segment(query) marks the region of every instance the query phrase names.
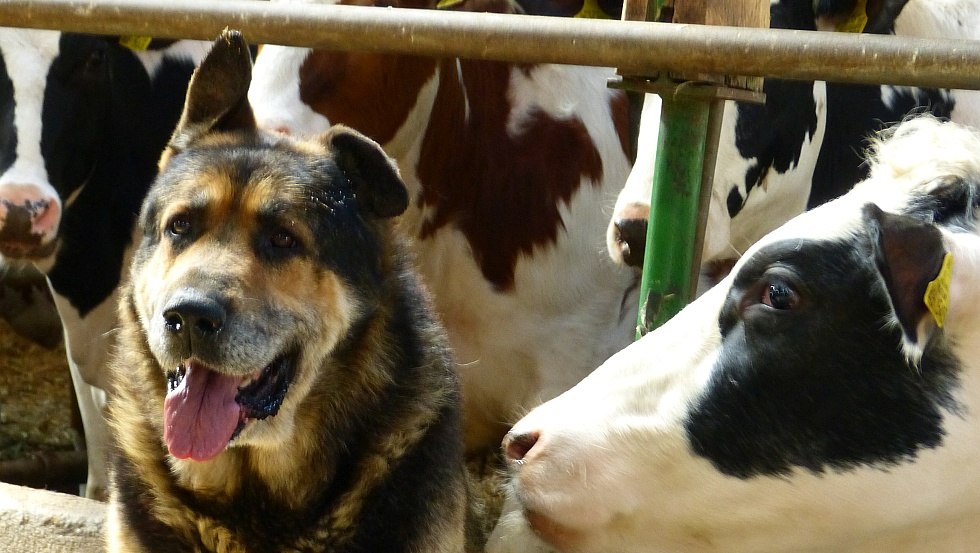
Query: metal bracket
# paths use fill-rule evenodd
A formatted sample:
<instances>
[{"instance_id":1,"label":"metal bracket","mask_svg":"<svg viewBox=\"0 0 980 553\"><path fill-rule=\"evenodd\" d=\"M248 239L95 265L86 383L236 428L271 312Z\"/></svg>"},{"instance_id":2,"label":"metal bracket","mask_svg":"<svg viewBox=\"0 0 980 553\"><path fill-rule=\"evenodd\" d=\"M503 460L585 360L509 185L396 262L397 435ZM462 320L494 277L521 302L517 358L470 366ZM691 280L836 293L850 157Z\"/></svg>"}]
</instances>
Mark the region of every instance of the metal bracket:
<instances>
[{"instance_id":1,"label":"metal bracket","mask_svg":"<svg viewBox=\"0 0 980 553\"><path fill-rule=\"evenodd\" d=\"M681 96L693 99L709 100L729 100L764 104L766 95L762 92L726 86L708 81L696 81L676 79L664 74L654 77L624 76L610 78L607 82L607 87L645 93L652 93L669 98Z\"/></svg>"}]
</instances>

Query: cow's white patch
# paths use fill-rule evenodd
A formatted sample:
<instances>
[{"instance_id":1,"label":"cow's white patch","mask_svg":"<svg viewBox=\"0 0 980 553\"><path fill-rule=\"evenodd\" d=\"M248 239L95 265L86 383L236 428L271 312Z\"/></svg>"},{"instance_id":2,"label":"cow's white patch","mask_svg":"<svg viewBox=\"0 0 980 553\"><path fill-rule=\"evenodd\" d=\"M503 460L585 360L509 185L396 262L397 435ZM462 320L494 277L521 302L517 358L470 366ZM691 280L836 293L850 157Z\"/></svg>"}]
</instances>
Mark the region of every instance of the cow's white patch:
<instances>
[{"instance_id":1,"label":"cow's white patch","mask_svg":"<svg viewBox=\"0 0 980 553\"><path fill-rule=\"evenodd\" d=\"M152 81L163 64L167 60L185 61L195 65L210 51L211 43L206 41L199 41L183 40L174 43L166 48L158 50L145 50L133 52L144 66L144 68Z\"/></svg>"},{"instance_id":2,"label":"cow's white patch","mask_svg":"<svg viewBox=\"0 0 980 553\"><path fill-rule=\"evenodd\" d=\"M332 124L327 118L316 112L300 99L299 79L300 69L312 49L267 45L262 48L261 54L257 58L248 95L259 127L271 130L287 130L291 133L299 135L313 135L325 132Z\"/></svg>"},{"instance_id":3,"label":"cow's white patch","mask_svg":"<svg viewBox=\"0 0 980 553\"><path fill-rule=\"evenodd\" d=\"M8 73L13 85L15 109L13 122L17 134L16 157L14 164L0 176L0 187L7 185L29 185L36 188L38 197L46 197L57 204L60 213L61 201L57 192L50 183L41 150L42 126L42 109L48 69L58 55L60 33L56 31L13 29L1 29L0 34L0 47Z\"/></svg>"}]
</instances>

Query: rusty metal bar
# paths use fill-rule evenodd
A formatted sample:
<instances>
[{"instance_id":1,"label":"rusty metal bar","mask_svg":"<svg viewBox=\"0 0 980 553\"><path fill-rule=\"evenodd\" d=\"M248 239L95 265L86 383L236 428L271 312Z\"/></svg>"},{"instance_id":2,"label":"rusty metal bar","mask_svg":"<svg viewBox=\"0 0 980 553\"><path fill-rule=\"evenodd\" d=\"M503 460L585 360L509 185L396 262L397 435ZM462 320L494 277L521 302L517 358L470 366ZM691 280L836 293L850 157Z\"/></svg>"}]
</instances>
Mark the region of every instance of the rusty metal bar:
<instances>
[{"instance_id":1,"label":"rusty metal bar","mask_svg":"<svg viewBox=\"0 0 980 553\"><path fill-rule=\"evenodd\" d=\"M61 29L76 32L148 35L173 38L212 39L225 27L240 28L251 42L365 51L396 52L433 56L450 56L518 62L544 62L617 67L625 75L654 75L663 71L774 77L805 80L820 79L856 83L874 83L980 89L980 41L899 38L887 36L605 20L596 20L424 10L230 0L207 2L195 0L3 0L0 4L0 26Z\"/></svg>"}]
</instances>

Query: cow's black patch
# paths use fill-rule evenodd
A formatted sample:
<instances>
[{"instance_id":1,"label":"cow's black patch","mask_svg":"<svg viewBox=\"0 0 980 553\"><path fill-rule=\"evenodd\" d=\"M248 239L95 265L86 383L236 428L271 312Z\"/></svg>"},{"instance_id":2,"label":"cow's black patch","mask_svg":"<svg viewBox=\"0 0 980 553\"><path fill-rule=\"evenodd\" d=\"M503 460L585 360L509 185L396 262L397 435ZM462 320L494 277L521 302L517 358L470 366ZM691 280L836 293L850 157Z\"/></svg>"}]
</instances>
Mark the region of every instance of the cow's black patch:
<instances>
[{"instance_id":1,"label":"cow's black patch","mask_svg":"<svg viewBox=\"0 0 980 553\"><path fill-rule=\"evenodd\" d=\"M942 119L948 119L956 105L948 90L834 83L827 83L827 124L824 139L814 172L812 188L808 201L808 208L814 207L846 193L853 185L867 177L868 167L864 162L870 138L884 128L900 122L910 113L928 112ZM893 101L889 107L882 99L883 89L894 93Z\"/></svg>"},{"instance_id":2,"label":"cow's black patch","mask_svg":"<svg viewBox=\"0 0 980 553\"><path fill-rule=\"evenodd\" d=\"M49 277L54 289L69 300L82 316L101 304L119 284L124 253L130 242L136 214L156 171L157 161L179 117L193 65L190 61L166 59L152 79L132 52L111 40L86 35L64 34L60 44L61 54L53 63L47 80L43 110L42 149L51 181L64 200L81 188L74 202L64 210L60 232L61 246Z\"/></svg>"},{"instance_id":3,"label":"cow's black patch","mask_svg":"<svg viewBox=\"0 0 980 553\"><path fill-rule=\"evenodd\" d=\"M980 184L957 178L946 178L936 184L935 188L928 194L915 196L908 203L903 210L903 214L914 217L926 223L934 223L948 228L961 229L972 232L977 228L977 219L980 208Z\"/></svg>"},{"instance_id":4,"label":"cow's black patch","mask_svg":"<svg viewBox=\"0 0 980 553\"><path fill-rule=\"evenodd\" d=\"M735 188L728 198L727 205L730 217L735 217L741 210L747 197L753 188L760 185L770 170L784 173L798 164L805 141L814 136L817 128L817 118L816 105L813 94L814 83L810 81L790 81L775 79L766 79L763 88L767 98L764 104L738 103L735 136L736 146L741 158L756 161L747 171L744 179L745 196L738 194ZM813 7L809 1L785 0L770 6L771 28L806 30L816 30Z\"/></svg>"},{"instance_id":5,"label":"cow's black patch","mask_svg":"<svg viewBox=\"0 0 980 553\"><path fill-rule=\"evenodd\" d=\"M13 83L7 71L6 64L1 51L0 54L0 175L12 166L16 156L17 136L14 121L15 105Z\"/></svg>"},{"instance_id":6,"label":"cow's black patch","mask_svg":"<svg viewBox=\"0 0 980 553\"><path fill-rule=\"evenodd\" d=\"M920 449L937 447L943 442L943 416L958 409L951 392L957 385L958 365L940 334L927 345L919 366L911 365L900 349L901 329L886 322L893 319L886 290L874 263L869 237L836 241L781 241L759 251L738 273L720 316L722 346L710 381L702 396L695 401L685 425L693 452L710 460L719 471L738 478L786 474L797 466L818 473L828 470L842 471L866 465L885 467L914 458ZM774 309L759 302L764 297L788 309Z\"/></svg>"}]
</instances>

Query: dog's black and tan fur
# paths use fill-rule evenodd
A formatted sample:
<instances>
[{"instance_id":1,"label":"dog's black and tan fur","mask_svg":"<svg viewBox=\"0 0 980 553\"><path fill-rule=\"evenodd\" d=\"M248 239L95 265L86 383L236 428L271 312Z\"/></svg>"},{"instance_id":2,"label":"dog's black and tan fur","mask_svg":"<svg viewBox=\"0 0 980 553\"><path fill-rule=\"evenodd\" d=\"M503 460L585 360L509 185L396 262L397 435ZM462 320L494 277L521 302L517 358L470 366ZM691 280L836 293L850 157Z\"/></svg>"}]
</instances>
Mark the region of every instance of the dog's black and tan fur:
<instances>
[{"instance_id":1,"label":"dog's black and tan fur","mask_svg":"<svg viewBox=\"0 0 980 553\"><path fill-rule=\"evenodd\" d=\"M447 344L392 228L391 219L407 207L407 194L394 166L375 143L340 126L309 142L257 132L246 98L251 62L241 35L225 31L193 79L183 117L161 161L161 170L140 215L141 237L120 307L121 329L113 371L117 393L109 405L116 448L112 469L109 551L205 551L265 553L287 551L456 553L463 550L466 495L458 423L457 386Z\"/></svg>"}]
</instances>

